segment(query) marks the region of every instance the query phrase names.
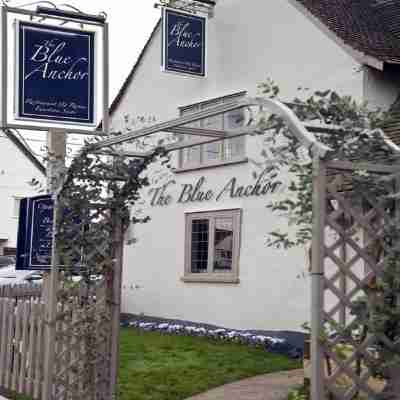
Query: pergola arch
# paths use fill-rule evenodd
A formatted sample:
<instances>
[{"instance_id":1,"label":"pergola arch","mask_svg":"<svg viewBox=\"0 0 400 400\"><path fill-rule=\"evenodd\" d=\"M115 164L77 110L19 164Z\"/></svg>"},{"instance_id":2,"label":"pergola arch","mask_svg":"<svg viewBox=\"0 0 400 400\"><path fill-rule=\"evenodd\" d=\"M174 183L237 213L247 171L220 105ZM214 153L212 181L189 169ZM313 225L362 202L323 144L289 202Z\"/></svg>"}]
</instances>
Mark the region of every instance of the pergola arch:
<instances>
[{"instance_id":1,"label":"pergola arch","mask_svg":"<svg viewBox=\"0 0 400 400\"><path fill-rule=\"evenodd\" d=\"M331 126L315 125L308 123L303 123L289 107L289 106L278 100L257 97L253 98L248 97L244 99L230 102L222 105L211 107L209 109L193 113L189 115L170 120L139 129L103 140L91 145L91 150L101 154L112 155L112 151L108 151L112 145L118 145L161 132L201 137L206 138L203 140L189 140L164 146L166 151L170 152L205 144L216 142L221 140L245 136L255 133L260 133L260 128L253 124L247 126L227 131L187 127L188 124L207 118L220 115L227 112L239 109L257 107L260 109L269 109L271 113L279 115L285 122L290 130L305 147L310 150L314 156L323 158L331 149L317 140L313 132L324 132L331 131L336 132L340 129ZM152 151L147 152L125 152L126 157L147 157Z\"/></svg>"}]
</instances>

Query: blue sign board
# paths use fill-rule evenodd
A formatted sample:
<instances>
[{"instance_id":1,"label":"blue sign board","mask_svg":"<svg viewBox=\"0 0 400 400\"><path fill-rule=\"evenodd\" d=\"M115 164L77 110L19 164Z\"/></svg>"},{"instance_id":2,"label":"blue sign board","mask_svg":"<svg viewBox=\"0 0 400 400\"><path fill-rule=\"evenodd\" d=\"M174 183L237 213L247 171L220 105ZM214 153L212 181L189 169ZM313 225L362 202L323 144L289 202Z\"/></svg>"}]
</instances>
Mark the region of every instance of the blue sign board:
<instances>
[{"instance_id":1,"label":"blue sign board","mask_svg":"<svg viewBox=\"0 0 400 400\"><path fill-rule=\"evenodd\" d=\"M16 270L49 270L51 266L53 229L54 203L51 195L32 197L21 199L18 229L17 253Z\"/></svg>"},{"instance_id":2,"label":"blue sign board","mask_svg":"<svg viewBox=\"0 0 400 400\"><path fill-rule=\"evenodd\" d=\"M95 125L95 32L83 31L61 27L19 21L16 25L17 36L16 111L16 119L80 125Z\"/></svg>"},{"instance_id":3,"label":"blue sign board","mask_svg":"<svg viewBox=\"0 0 400 400\"><path fill-rule=\"evenodd\" d=\"M172 9L164 8L163 13L162 67L164 71L180 73L203 77L206 75L206 26L207 18L180 12Z\"/></svg>"}]
</instances>

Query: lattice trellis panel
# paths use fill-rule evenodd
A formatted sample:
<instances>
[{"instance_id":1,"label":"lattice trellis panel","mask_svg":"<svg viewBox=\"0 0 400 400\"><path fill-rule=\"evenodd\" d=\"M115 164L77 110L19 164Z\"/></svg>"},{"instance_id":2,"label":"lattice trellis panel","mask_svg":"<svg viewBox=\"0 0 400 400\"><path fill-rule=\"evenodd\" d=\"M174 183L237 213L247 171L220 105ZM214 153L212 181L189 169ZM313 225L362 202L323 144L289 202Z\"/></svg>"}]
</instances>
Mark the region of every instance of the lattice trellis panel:
<instances>
[{"instance_id":1,"label":"lattice trellis panel","mask_svg":"<svg viewBox=\"0 0 400 400\"><path fill-rule=\"evenodd\" d=\"M111 339L112 335L112 287L110 287L110 280L115 261L115 244L112 229L108 232L99 233L91 230L91 226L82 227L78 223L71 232L71 242L62 249L61 259L63 263L57 295L58 304L55 329L55 353L52 384L52 399L57 400L84 400L110 400L111 373L110 369L112 353ZM99 213L98 217L103 219L106 225L112 226L112 218L109 213ZM78 276L71 275L71 270L80 271L81 276L77 279L82 278L79 285L74 284Z\"/></svg>"},{"instance_id":2,"label":"lattice trellis panel","mask_svg":"<svg viewBox=\"0 0 400 400\"><path fill-rule=\"evenodd\" d=\"M315 371L314 384L318 388L313 393L313 400L332 399L342 400L363 399L376 399L383 390L385 382L372 376L368 367L377 362L375 346L379 341L394 345L386 335L376 336L360 329L361 324L353 311L357 301L368 296L373 296L373 289L377 279L381 276L386 252L386 245L383 239L385 223L393 216L393 208L389 207L387 198L379 199L368 191L355 195L354 186L354 177L357 167L346 164L346 169L338 162L321 163L319 182L315 189L320 191L318 199L321 203L318 208L321 234L316 237L317 245L317 254L320 264L320 274L314 270L314 276L320 275L320 286L314 286L313 290L320 290L320 304L314 304L314 315L318 315L321 320L319 335L323 335L323 340L319 337L319 345L314 348L321 360L321 372ZM378 176L389 175L390 167L377 166L374 170L369 172Z\"/></svg>"}]
</instances>

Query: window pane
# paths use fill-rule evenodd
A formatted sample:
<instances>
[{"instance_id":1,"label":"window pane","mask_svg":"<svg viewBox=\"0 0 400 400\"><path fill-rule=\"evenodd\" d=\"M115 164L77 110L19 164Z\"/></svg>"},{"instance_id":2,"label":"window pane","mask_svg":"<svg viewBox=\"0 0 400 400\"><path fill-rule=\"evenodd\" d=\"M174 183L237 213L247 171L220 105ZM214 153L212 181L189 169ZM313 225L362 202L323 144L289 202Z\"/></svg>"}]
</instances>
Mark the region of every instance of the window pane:
<instances>
[{"instance_id":1,"label":"window pane","mask_svg":"<svg viewBox=\"0 0 400 400\"><path fill-rule=\"evenodd\" d=\"M209 117L207 118L202 121L202 128L206 129L221 130L223 129L223 116L221 115L215 115L217 116Z\"/></svg>"},{"instance_id":2,"label":"window pane","mask_svg":"<svg viewBox=\"0 0 400 400\"><path fill-rule=\"evenodd\" d=\"M237 158L244 157L245 151L245 137L238 137L236 138L230 139L225 141L225 155L224 153L225 160L229 160Z\"/></svg>"},{"instance_id":3,"label":"window pane","mask_svg":"<svg viewBox=\"0 0 400 400\"><path fill-rule=\"evenodd\" d=\"M233 218L217 218L215 221L215 229L214 252L214 271L232 270L233 239Z\"/></svg>"},{"instance_id":4,"label":"window pane","mask_svg":"<svg viewBox=\"0 0 400 400\"><path fill-rule=\"evenodd\" d=\"M204 219L202 220L196 220L192 221L191 256L191 273L206 273L208 266L208 257L209 235L209 220Z\"/></svg>"},{"instance_id":5,"label":"window pane","mask_svg":"<svg viewBox=\"0 0 400 400\"><path fill-rule=\"evenodd\" d=\"M201 146L196 146L194 147L188 148L183 150L182 153L182 166L194 164L200 164L200 158Z\"/></svg>"},{"instance_id":6,"label":"window pane","mask_svg":"<svg viewBox=\"0 0 400 400\"><path fill-rule=\"evenodd\" d=\"M218 160L222 159L222 142L217 142L213 143L207 144L203 146L204 155L204 162ZM207 129L223 130L223 115L218 115L213 117L208 118L202 121L202 128ZM217 103L214 105L213 103L212 106L218 105Z\"/></svg>"},{"instance_id":7,"label":"window pane","mask_svg":"<svg viewBox=\"0 0 400 400\"><path fill-rule=\"evenodd\" d=\"M199 165L201 161L201 145L181 150L182 157L182 161L181 166L183 167L188 166ZM186 116L199 111L200 109L197 105L191 108L182 112L180 116ZM190 135L180 135L181 141L188 141L192 140L196 138L196 136ZM200 128L200 121L195 121L195 122L184 125L189 127Z\"/></svg>"},{"instance_id":8,"label":"window pane","mask_svg":"<svg viewBox=\"0 0 400 400\"><path fill-rule=\"evenodd\" d=\"M20 208L21 198L14 197L14 206L13 213L14 217L19 217L19 212Z\"/></svg>"},{"instance_id":9,"label":"window pane","mask_svg":"<svg viewBox=\"0 0 400 400\"><path fill-rule=\"evenodd\" d=\"M243 157L245 153L245 137L239 137L231 139L225 141L225 150L224 159L228 160L236 158ZM224 116L224 129L228 131L239 128L244 126L245 118L245 113L244 109L239 109L226 113Z\"/></svg>"},{"instance_id":10,"label":"window pane","mask_svg":"<svg viewBox=\"0 0 400 400\"><path fill-rule=\"evenodd\" d=\"M205 162L210 161L221 159L222 143L220 142L216 142L214 143L210 143L206 145L204 145L204 160Z\"/></svg>"},{"instance_id":11,"label":"window pane","mask_svg":"<svg viewBox=\"0 0 400 400\"><path fill-rule=\"evenodd\" d=\"M238 110L233 110L228 112L224 114L224 126L225 130L229 130L241 127L244 125L245 119L245 110L243 109L236 109Z\"/></svg>"}]
</instances>

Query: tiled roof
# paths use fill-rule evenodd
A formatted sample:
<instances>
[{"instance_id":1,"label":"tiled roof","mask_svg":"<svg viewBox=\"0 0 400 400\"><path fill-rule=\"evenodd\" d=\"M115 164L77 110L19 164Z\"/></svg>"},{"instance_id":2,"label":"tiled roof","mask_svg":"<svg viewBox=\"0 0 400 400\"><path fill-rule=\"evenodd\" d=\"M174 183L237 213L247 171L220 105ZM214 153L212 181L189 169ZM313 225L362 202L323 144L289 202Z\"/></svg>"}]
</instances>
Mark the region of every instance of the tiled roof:
<instances>
[{"instance_id":1,"label":"tiled roof","mask_svg":"<svg viewBox=\"0 0 400 400\"><path fill-rule=\"evenodd\" d=\"M294 0L300 4L342 41L355 50L383 62L392 63L400 63L400 0Z\"/></svg>"}]
</instances>

